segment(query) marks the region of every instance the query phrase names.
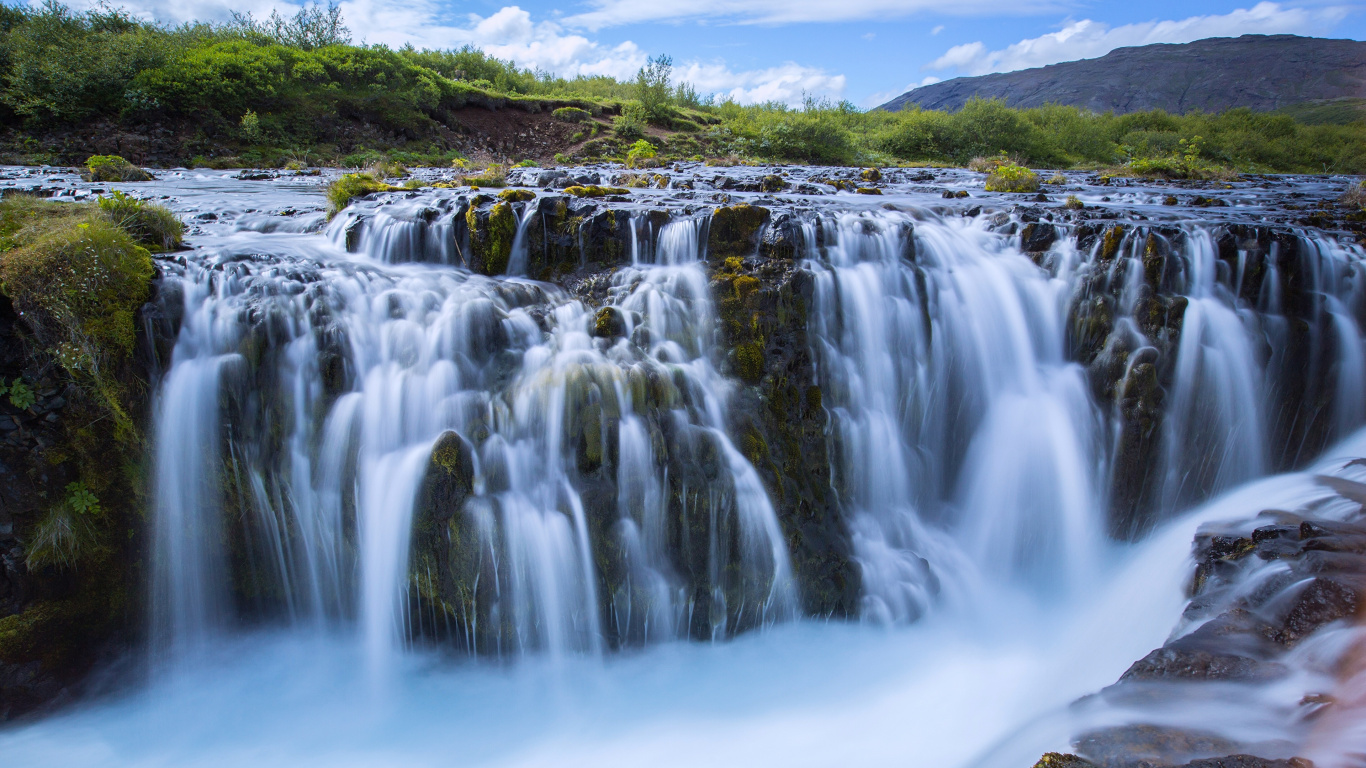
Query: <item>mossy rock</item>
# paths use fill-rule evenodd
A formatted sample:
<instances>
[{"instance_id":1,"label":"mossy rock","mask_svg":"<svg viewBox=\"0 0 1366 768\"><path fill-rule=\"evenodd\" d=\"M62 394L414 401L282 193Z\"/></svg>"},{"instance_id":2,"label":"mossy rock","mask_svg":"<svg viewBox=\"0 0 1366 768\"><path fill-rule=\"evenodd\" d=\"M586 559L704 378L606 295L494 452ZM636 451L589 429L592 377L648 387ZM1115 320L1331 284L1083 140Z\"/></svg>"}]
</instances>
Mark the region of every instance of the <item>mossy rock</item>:
<instances>
[{"instance_id":1,"label":"mossy rock","mask_svg":"<svg viewBox=\"0 0 1366 768\"><path fill-rule=\"evenodd\" d=\"M596 314L592 332L595 337L611 339L625 335L626 325L623 315L616 307L602 307Z\"/></svg>"},{"instance_id":2,"label":"mossy rock","mask_svg":"<svg viewBox=\"0 0 1366 768\"><path fill-rule=\"evenodd\" d=\"M504 274L507 270L517 226L516 216L508 202L499 202L486 212L472 206L466 213L466 222L469 229L470 243L473 258L471 266L474 271L490 276Z\"/></svg>"},{"instance_id":3,"label":"mossy rock","mask_svg":"<svg viewBox=\"0 0 1366 768\"><path fill-rule=\"evenodd\" d=\"M609 196L626 195L630 194L630 190L625 188L607 187L595 185L577 185L568 187L563 190L566 194L581 198L595 198Z\"/></svg>"},{"instance_id":4,"label":"mossy rock","mask_svg":"<svg viewBox=\"0 0 1366 768\"><path fill-rule=\"evenodd\" d=\"M711 260L719 260L731 257L744 257L755 253L761 231L771 218L771 212L765 207L742 204L718 208L713 211L708 234L708 253Z\"/></svg>"},{"instance_id":5,"label":"mossy rock","mask_svg":"<svg viewBox=\"0 0 1366 768\"><path fill-rule=\"evenodd\" d=\"M873 187L859 187L855 190L857 194L870 195L883 195L880 189Z\"/></svg>"},{"instance_id":6,"label":"mossy rock","mask_svg":"<svg viewBox=\"0 0 1366 768\"><path fill-rule=\"evenodd\" d=\"M86 178L93 182L142 182L154 180L154 176L143 169L116 155L96 155L88 158L86 162L87 171Z\"/></svg>"},{"instance_id":7,"label":"mossy rock","mask_svg":"<svg viewBox=\"0 0 1366 768\"><path fill-rule=\"evenodd\" d=\"M774 193L784 191L788 186L788 182L781 177L775 174L771 174L763 177L760 182L760 190L767 193Z\"/></svg>"},{"instance_id":8,"label":"mossy rock","mask_svg":"<svg viewBox=\"0 0 1366 768\"><path fill-rule=\"evenodd\" d=\"M864 169L860 173L860 179L866 182L877 182L882 180L882 172L877 168L873 167Z\"/></svg>"},{"instance_id":9,"label":"mossy rock","mask_svg":"<svg viewBox=\"0 0 1366 768\"><path fill-rule=\"evenodd\" d=\"M527 202L535 199L537 195L533 191L525 189L505 189L497 195L498 199L505 202Z\"/></svg>"},{"instance_id":10,"label":"mossy rock","mask_svg":"<svg viewBox=\"0 0 1366 768\"><path fill-rule=\"evenodd\" d=\"M353 199L379 192L393 191L399 189L384 182L369 174L362 173L345 174L328 186L326 194L329 204L329 217L334 216L349 205Z\"/></svg>"}]
</instances>

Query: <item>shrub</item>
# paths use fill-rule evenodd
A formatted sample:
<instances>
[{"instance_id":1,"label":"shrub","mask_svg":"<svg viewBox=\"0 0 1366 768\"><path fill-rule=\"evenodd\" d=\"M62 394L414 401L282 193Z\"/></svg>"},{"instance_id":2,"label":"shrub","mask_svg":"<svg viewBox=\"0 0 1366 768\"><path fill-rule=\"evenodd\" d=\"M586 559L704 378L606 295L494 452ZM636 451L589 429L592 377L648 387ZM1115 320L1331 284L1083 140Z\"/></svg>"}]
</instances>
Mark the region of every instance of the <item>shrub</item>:
<instances>
[{"instance_id":1,"label":"shrub","mask_svg":"<svg viewBox=\"0 0 1366 768\"><path fill-rule=\"evenodd\" d=\"M643 139L639 139L627 150L627 163L628 167L641 167L646 165L646 161L652 161L656 158L657 154L655 147Z\"/></svg>"},{"instance_id":2,"label":"shrub","mask_svg":"<svg viewBox=\"0 0 1366 768\"><path fill-rule=\"evenodd\" d=\"M249 142L255 143L261 139L262 133L259 117L255 111L249 109L243 115L239 122L239 130L243 138Z\"/></svg>"},{"instance_id":3,"label":"shrub","mask_svg":"<svg viewBox=\"0 0 1366 768\"><path fill-rule=\"evenodd\" d=\"M181 247L184 231L184 224L166 207L145 202L117 191L97 201L100 209L110 216L114 223L132 235L140 244L154 251L168 251Z\"/></svg>"},{"instance_id":4,"label":"shrub","mask_svg":"<svg viewBox=\"0 0 1366 768\"><path fill-rule=\"evenodd\" d=\"M573 123L580 123L590 120L592 116L590 112L576 107L561 107L551 112L554 118L564 122Z\"/></svg>"},{"instance_id":5,"label":"shrub","mask_svg":"<svg viewBox=\"0 0 1366 768\"><path fill-rule=\"evenodd\" d=\"M329 202L329 216L333 216L348 206L354 198L378 192L392 191L396 188L365 173L345 174L329 185L326 195Z\"/></svg>"},{"instance_id":6,"label":"shrub","mask_svg":"<svg viewBox=\"0 0 1366 768\"><path fill-rule=\"evenodd\" d=\"M648 114L642 105L638 103L628 103L622 107L620 115L616 116L613 120L614 131L619 138L626 140L639 139L645 135Z\"/></svg>"},{"instance_id":7,"label":"shrub","mask_svg":"<svg viewBox=\"0 0 1366 768\"><path fill-rule=\"evenodd\" d=\"M672 68L672 58L662 55L647 59L647 64L638 71L636 78L637 98L644 112L645 121L655 125L669 126L672 116L673 92L670 83Z\"/></svg>"},{"instance_id":8,"label":"shrub","mask_svg":"<svg viewBox=\"0 0 1366 768\"><path fill-rule=\"evenodd\" d=\"M985 190L992 192L1037 192L1040 188L1040 182L1037 174L1025 167L1016 164L1012 162L998 166L988 174L985 185Z\"/></svg>"},{"instance_id":9,"label":"shrub","mask_svg":"<svg viewBox=\"0 0 1366 768\"><path fill-rule=\"evenodd\" d=\"M406 178L409 174L409 169L400 163L386 159L382 159L371 164L362 172L377 179L400 178Z\"/></svg>"},{"instance_id":10,"label":"shrub","mask_svg":"<svg viewBox=\"0 0 1366 768\"><path fill-rule=\"evenodd\" d=\"M98 182L137 182L154 180L152 175L121 157L116 155L102 156L90 156L86 162L88 172L87 176L89 181Z\"/></svg>"},{"instance_id":11,"label":"shrub","mask_svg":"<svg viewBox=\"0 0 1366 768\"><path fill-rule=\"evenodd\" d=\"M1366 179L1358 183L1351 184L1341 197L1340 201L1347 205L1366 209Z\"/></svg>"},{"instance_id":12,"label":"shrub","mask_svg":"<svg viewBox=\"0 0 1366 768\"><path fill-rule=\"evenodd\" d=\"M974 157L967 165L967 169L974 172L985 173L991 173L1001 166L1011 162L1003 154L992 157Z\"/></svg>"}]
</instances>

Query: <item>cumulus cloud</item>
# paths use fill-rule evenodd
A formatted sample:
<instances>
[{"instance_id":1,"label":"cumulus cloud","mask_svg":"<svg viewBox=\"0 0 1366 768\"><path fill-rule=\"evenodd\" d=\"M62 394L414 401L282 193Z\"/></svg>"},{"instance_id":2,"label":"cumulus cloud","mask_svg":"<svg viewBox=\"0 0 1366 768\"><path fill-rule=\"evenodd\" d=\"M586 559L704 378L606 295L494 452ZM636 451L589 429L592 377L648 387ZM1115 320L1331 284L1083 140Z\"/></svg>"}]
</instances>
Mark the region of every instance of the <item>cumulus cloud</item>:
<instances>
[{"instance_id":1,"label":"cumulus cloud","mask_svg":"<svg viewBox=\"0 0 1366 768\"><path fill-rule=\"evenodd\" d=\"M631 41L609 46L571 31L555 21L533 19L529 12L517 6L506 6L489 15L453 14L438 0L344 0L340 4L346 23L358 41L395 46L410 44L420 48L449 49L471 44L498 58L511 60L522 67L544 70L565 77L603 75L627 79L646 63L647 53ZM838 99L844 94L845 76L791 62L763 69L734 71L721 61L681 63L675 67L675 81L688 81L701 93L714 93L744 103L779 101L796 104L807 94ZM301 4L268 0L124 0L123 6L141 18L177 23L194 20L227 21L232 11L249 12L262 19L275 10L287 16L299 11ZM76 0L74 7L95 7L98 0Z\"/></svg>"},{"instance_id":2,"label":"cumulus cloud","mask_svg":"<svg viewBox=\"0 0 1366 768\"><path fill-rule=\"evenodd\" d=\"M846 84L846 76L789 62L770 68L735 72L720 62L706 63L693 62L675 67L674 74L676 80L689 82L701 93L713 93L744 103L776 101L792 104L800 103L804 96L842 98Z\"/></svg>"},{"instance_id":3,"label":"cumulus cloud","mask_svg":"<svg viewBox=\"0 0 1366 768\"><path fill-rule=\"evenodd\" d=\"M1064 0L891 0L845 0L836 4L823 0L669 0L588 0L591 10L565 17L566 24L594 29L641 22L715 19L746 23L775 24L804 22L823 23L842 21L904 17L924 12L961 15L1003 14L1016 15L1056 10L1070 4Z\"/></svg>"},{"instance_id":4,"label":"cumulus cloud","mask_svg":"<svg viewBox=\"0 0 1366 768\"><path fill-rule=\"evenodd\" d=\"M1325 34L1350 13L1344 5L1309 8L1286 7L1274 2L1261 2L1251 8L1235 10L1227 14L1190 17L1182 20L1154 21L1111 27L1103 23L1088 19L1068 23L1056 32L1024 40L999 50L988 50L982 42L976 42L954 46L924 68L935 70L953 70L975 75L1037 67L1060 62L1101 56L1117 48L1158 43L1185 43L1209 37L1234 37L1245 34Z\"/></svg>"}]
</instances>

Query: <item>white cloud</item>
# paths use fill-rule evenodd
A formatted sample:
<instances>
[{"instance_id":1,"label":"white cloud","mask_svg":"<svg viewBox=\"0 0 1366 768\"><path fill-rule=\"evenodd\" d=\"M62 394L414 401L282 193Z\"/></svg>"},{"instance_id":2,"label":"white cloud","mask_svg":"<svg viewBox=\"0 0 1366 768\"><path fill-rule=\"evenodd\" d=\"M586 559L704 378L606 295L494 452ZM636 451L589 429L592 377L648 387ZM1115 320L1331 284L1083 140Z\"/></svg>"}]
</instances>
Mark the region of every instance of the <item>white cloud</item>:
<instances>
[{"instance_id":1,"label":"white cloud","mask_svg":"<svg viewBox=\"0 0 1366 768\"><path fill-rule=\"evenodd\" d=\"M801 22L823 23L864 19L883 19L909 16L923 12L959 15L1017 15L1057 10L1072 4L1066 0L883 0L844 0L835 4L824 0L652 0L587 0L593 10L565 17L566 24L593 29L652 21L698 19L716 19L747 23L777 24Z\"/></svg>"},{"instance_id":2,"label":"white cloud","mask_svg":"<svg viewBox=\"0 0 1366 768\"><path fill-rule=\"evenodd\" d=\"M420 48L449 49L471 44L498 58L509 59L524 67L541 69L566 77L597 74L629 79L646 62L647 54L630 40L611 47L569 31L555 21L535 21L529 12L517 6L506 6L487 16L448 13L437 0L343 0L340 4L346 24L358 41L399 46L410 43ZM689 81L701 93L716 93L746 104L772 100L796 104L807 94L838 99L844 94L845 76L791 62L764 69L733 71L722 62L682 62L675 67L674 81ZM268 0L124 0L124 6L138 17L176 23L195 20L226 20L232 11L249 12L262 19L274 9L291 16L302 5ZM95 7L97 0L75 0L74 7Z\"/></svg>"},{"instance_id":3,"label":"white cloud","mask_svg":"<svg viewBox=\"0 0 1366 768\"><path fill-rule=\"evenodd\" d=\"M941 33L945 29L945 25L936 25L930 32L931 36L936 36Z\"/></svg>"},{"instance_id":4,"label":"white cloud","mask_svg":"<svg viewBox=\"0 0 1366 768\"><path fill-rule=\"evenodd\" d=\"M802 66L792 62L764 69L734 72L720 62L706 63L695 62L675 67L674 80L690 82L701 93L716 93L743 103L779 101L791 104L799 104L805 95L837 99L842 98L847 80L843 74L832 74L820 69Z\"/></svg>"},{"instance_id":5,"label":"white cloud","mask_svg":"<svg viewBox=\"0 0 1366 768\"><path fill-rule=\"evenodd\" d=\"M1345 6L1329 6L1310 9L1285 7L1275 2L1261 2L1251 8L1235 10L1227 14L1190 17L1182 20L1154 21L1113 27L1088 19L1068 23L1056 32L1018 42L1003 49L990 51L980 41L956 46L924 68L936 70L954 70L974 75L1036 67L1060 62L1101 56L1116 48L1161 43L1184 43L1211 37L1234 37L1245 34L1324 34L1349 14Z\"/></svg>"}]
</instances>

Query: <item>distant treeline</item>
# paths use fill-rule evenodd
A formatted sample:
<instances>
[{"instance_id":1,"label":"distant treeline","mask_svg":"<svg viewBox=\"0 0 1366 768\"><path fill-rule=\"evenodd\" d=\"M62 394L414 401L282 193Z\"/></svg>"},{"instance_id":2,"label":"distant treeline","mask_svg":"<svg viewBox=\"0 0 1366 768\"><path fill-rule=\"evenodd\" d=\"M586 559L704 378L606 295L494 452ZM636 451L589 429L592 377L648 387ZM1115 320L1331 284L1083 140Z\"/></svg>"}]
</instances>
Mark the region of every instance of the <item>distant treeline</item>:
<instances>
[{"instance_id":1,"label":"distant treeline","mask_svg":"<svg viewBox=\"0 0 1366 768\"><path fill-rule=\"evenodd\" d=\"M976 157L1006 156L1037 167L1136 168L1179 175L1201 165L1244 171L1366 173L1366 122L1313 125L1284 114L1235 109L1219 114L1174 115L1158 111L1113 116L1060 106L1018 110L993 101L975 100L956 113L910 110L901 112L861 111L851 104L809 99L799 108L777 103L746 105L699 95L688 83L672 83L668 58L654 59L630 82L602 76L567 78L522 68L471 47L441 51L354 44L336 6L309 6L292 17L236 15L228 23L195 23L172 27L144 22L117 8L77 12L51 0L39 8L0 5L0 118L41 146L44 135L95 121L112 121L132 131L164 125L193 126L203 144L222 144L234 150L310 150L339 143L337 125L350 122L383 127L395 145L371 150L438 149L442 128L459 122L451 113L468 106L538 101L535 110L573 104L618 117L603 139L578 148L579 153L612 155L641 137L660 144L661 158L696 154L758 160L836 164L919 163L964 165ZM665 141L660 132L685 132L688 141Z\"/></svg>"}]
</instances>

